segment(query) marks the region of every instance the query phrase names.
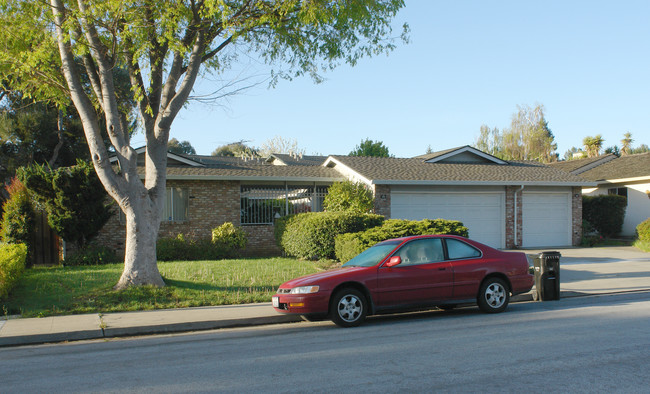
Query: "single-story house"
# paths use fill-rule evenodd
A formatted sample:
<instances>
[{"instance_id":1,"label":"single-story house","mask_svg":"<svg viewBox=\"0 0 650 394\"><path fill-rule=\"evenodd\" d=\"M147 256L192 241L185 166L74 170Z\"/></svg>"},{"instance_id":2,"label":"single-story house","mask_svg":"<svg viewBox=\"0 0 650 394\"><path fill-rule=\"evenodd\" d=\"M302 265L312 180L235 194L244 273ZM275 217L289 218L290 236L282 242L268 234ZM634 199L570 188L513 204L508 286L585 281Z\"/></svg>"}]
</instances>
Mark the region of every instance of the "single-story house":
<instances>
[{"instance_id":1,"label":"single-story house","mask_svg":"<svg viewBox=\"0 0 650 394\"><path fill-rule=\"evenodd\" d=\"M635 236L637 225L650 217L650 152L632 155L625 155L620 157L610 154L593 158L554 163L552 166L582 177L589 181L596 183L598 185L584 187L582 193L586 195L592 195L615 194L625 196L627 200L627 206L621 236Z\"/></svg>"},{"instance_id":2,"label":"single-story house","mask_svg":"<svg viewBox=\"0 0 650 394\"><path fill-rule=\"evenodd\" d=\"M582 208L581 189L595 184L573 174L535 162L514 162L504 161L469 146L464 146L412 158L390 158L331 156L272 155L266 160L229 157L168 155L167 196L160 232L161 237L183 234L199 237L209 237L211 229L229 221L249 232L249 254L276 254L281 253L273 240L274 218L297 212L320 211L329 186L334 182L348 179L366 184L375 195L375 212L390 218L416 220L442 218L462 221L469 229L470 237L497 248L532 247L559 247L579 244L581 238ZM125 234L123 216L115 215L98 236L99 242L123 253Z\"/></svg>"}]
</instances>

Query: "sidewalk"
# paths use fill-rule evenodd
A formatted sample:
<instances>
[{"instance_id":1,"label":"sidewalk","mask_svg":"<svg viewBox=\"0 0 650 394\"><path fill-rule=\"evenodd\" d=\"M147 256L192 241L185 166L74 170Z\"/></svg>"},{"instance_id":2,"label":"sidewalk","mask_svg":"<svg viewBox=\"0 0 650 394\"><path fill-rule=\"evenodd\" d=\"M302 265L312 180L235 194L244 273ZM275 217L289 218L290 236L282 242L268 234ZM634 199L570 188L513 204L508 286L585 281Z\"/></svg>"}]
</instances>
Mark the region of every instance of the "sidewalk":
<instances>
[{"instance_id":1,"label":"sidewalk","mask_svg":"<svg viewBox=\"0 0 650 394\"><path fill-rule=\"evenodd\" d=\"M257 304L222 306L103 314L95 314L0 320L0 347L33 344L167 333L272 324L302 321L299 316L278 314L269 303ZM561 298L569 297L639 291L650 291L650 254L641 252L631 247L605 247L585 249L579 248L558 249L562 255L560 265ZM512 298L511 302L524 302L532 300L532 292ZM524 250L529 255L536 255L539 250Z\"/></svg>"}]
</instances>

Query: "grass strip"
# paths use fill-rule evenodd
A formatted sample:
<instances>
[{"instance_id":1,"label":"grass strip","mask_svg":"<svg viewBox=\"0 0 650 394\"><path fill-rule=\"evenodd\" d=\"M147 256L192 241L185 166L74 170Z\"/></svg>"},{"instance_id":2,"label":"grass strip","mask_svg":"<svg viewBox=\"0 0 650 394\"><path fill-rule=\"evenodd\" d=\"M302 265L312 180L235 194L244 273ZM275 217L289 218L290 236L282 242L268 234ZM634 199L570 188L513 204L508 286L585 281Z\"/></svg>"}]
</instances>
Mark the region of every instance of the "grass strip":
<instances>
[{"instance_id":1,"label":"grass strip","mask_svg":"<svg viewBox=\"0 0 650 394\"><path fill-rule=\"evenodd\" d=\"M143 286L117 291L112 289L122 273L123 264L74 267L38 267L27 270L8 298L0 302L0 315L20 314L24 317L43 317L47 316L88 313L101 313L206 306L269 302L278 286L289 279L334 267L332 262L301 261L291 258L267 258L263 259L238 259L234 260L159 262L158 266L167 286L163 288Z\"/></svg>"}]
</instances>

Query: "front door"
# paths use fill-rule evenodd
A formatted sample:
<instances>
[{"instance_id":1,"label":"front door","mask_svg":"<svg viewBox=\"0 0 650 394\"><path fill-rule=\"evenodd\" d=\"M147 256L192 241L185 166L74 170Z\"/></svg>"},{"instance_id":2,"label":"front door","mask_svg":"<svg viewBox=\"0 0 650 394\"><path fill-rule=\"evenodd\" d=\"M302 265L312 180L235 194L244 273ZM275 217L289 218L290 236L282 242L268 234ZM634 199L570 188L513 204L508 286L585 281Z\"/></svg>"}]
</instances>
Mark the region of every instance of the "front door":
<instances>
[{"instance_id":1,"label":"front door","mask_svg":"<svg viewBox=\"0 0 650 394\"><path fill-rule=\"evenodd\" d=\"M378 291L377 304L381 307L429 304L435 301L451 298L453 285L453 273L450 262L445 261L442 243L440 237L414 240L402 246L394 255L401 257L401 264L393 267L381 267L378 272Z\"/></svg>"}]
</instances>

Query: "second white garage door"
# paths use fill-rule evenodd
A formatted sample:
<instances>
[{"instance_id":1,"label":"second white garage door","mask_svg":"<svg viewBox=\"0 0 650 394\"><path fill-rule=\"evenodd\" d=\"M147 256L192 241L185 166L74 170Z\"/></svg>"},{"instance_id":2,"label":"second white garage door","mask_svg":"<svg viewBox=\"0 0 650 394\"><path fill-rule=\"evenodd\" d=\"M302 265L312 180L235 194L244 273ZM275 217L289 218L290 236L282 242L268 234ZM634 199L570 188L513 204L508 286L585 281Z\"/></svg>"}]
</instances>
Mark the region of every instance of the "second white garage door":
<instances>
[{"instance_id":1,"label":"second white garage door","mask_svg":"<svg viewBox=\"0 0 650 394\"><path fill-rule=\"evenodd\" d=\"M505 212L504 193L440 193L392 192L391 197L391 217L395 219L406 219L411 220L434 219L438 218L461 221L469 230L470 238L496 248L505 248Z\"/></svg>"},{"instance_id":2,"label":"second white garage door","mask_svg":"<svg viewBox=\"0 0 650 394\"><path fill-rule=\"evenodd\" d=\"M522 246L527 247L569 246L572 242L571 231L571 197L570 193L529 193L523 192L523 205L522 209L523 213Z\"/></svg>"}]
</instances>

